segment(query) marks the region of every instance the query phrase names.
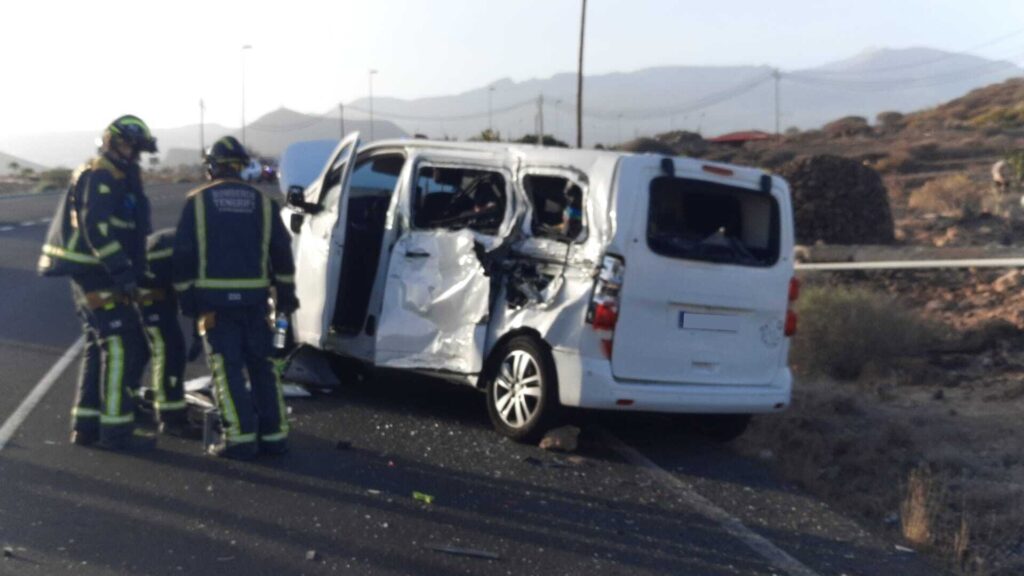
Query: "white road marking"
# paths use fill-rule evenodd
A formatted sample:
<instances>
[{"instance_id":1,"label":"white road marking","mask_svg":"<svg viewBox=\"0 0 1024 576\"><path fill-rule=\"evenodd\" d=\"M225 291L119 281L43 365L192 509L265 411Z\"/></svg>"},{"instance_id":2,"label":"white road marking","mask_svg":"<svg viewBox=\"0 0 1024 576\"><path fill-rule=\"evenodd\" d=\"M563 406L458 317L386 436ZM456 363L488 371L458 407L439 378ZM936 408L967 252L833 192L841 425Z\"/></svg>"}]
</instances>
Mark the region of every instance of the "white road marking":
<instances>
[{"instance_id":1,"label":"white road marking","mask_svg":"<svg viewBox=\"0 0 1024 576\"><path fill-rule=\"evenodd\" d=\"M675 491L689 507L699 514L713 521L734 537L739 540L767 561L790 576L819 576L817 573L775 545L769 540L747 527L739 520L701 495L673 474L660 467L638 451L607 431L601 431L601 436L604 443L623 458L642 469L655 480Z\"/></svg>"},{"instance_id":2,"label":"white road marking","mask_svg":"<svg viewBox=\"0 0 1024 576\"><path fill-rule=\"evenodd\" d=\"M22 227L28 227L32 226L36 224L34 221L24 221L26 222L21 222L20 225Z\"/></svg>"},{"instance_id":3,"label":"white road marking","mask_svg":"<svg viewBox=\"0 0 1024 576\"><path fill-rule=\"evenodd\" d=\"M0 452L4 448L33 410L51 388L80 353L84 345L84 335L73 344L49 370L29 393L8 419L0 427Z\"/></svg>"},{"instance_id":4,"label":"white road marking","mask_svg":"<svg viewBox=\"0 0 1024 576\"><path fill-rule=\"evenodd\" d=\"M0 233L4 232L8 232L14 230L14 226L2 226L4 227L0 227Z\"/></svg>"}]
</instances>

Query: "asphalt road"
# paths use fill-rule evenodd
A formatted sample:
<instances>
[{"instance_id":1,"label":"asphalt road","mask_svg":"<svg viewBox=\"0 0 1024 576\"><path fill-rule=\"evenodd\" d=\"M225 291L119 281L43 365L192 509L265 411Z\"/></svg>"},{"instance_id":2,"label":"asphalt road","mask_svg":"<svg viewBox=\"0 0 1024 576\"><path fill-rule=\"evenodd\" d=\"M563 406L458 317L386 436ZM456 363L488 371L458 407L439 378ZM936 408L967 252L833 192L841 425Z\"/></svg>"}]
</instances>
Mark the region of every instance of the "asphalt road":
<instances>
[{"instance_id":1,"label":"asphalt road","mask_svg":"<svg viewBox=\"0 0 1024 576\"><path fill-rule=\"evenodd\" d=\"M576 415L583 432L581 450L571 459L503 439L489 429L483 397L474 391L424 379L391 374L360 381L351 377L337 394L293 400L292 452L283 457L242 464L203 456L198 442L162 437L158 450L140 457L69 446L68 421L78 363L65 371L0 454L0 543L10 551L0 562L1 574L415 574L466 574L929 575L941 572L914 554L903 553L807 495L774 479L769 470L722 447L677 430L667 419L652 416ZM65 280L37 278L35 264L56 197L0 198L0 373L0 423L5 421L80 333ZM186 187L169 185L150 188L156 227L174 225ZM486 551L497 559L450 554L434 549L443 546ZM191 377L207 373L201 362L189 366ZM412 498L414 490L434 497L430 504Z\"/></svg>"}]
</instances>

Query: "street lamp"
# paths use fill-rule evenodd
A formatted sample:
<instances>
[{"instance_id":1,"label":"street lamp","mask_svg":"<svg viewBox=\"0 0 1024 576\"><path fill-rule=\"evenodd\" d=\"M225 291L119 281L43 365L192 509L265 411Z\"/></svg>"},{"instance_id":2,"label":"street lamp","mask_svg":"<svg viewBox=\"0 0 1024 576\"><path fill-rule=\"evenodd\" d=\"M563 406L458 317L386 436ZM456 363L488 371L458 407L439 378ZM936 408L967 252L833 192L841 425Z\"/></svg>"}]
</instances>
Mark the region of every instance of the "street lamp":
<instances>
[{"instance_id":1,"label":"street lamp","mask_svg":"<svg viewBox=\"0 0 1024 576\"><path fill-rule=\"evenodd\" d=\"M370 136L369 140L374 141L374 122L373 99L373 77L379 72L375 69L370 69L368 72L369 98L369 115L370 127L369 125Z\"/></svg>"},{"instance_id":2,"label":"street lamp","mask_svg":"<svg viewBox=\"0 0 1024 576\"><path fill-rule=\"evenodd\" d=\"M246 145L246 124L245 113L246 91L246 83L245 79L246 75L246 52L252 49L252 45L246 44L241 47L242 69L242 102L241 106L242 128L242 143L244 148Z\"/></svg>"}]
</instances>

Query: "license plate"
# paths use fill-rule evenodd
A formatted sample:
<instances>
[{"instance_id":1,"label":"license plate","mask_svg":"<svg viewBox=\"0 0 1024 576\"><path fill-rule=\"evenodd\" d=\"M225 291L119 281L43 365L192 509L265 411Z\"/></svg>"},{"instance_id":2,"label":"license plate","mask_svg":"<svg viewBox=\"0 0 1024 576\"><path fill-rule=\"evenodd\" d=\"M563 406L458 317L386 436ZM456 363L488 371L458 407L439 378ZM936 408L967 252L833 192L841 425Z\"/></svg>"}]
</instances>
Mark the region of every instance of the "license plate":
<instances>
[{"instance_id":1,"label":"license plate","mask_svg":"<svg viewBox=\"0 0 1024 576\"><path fill-rule=\"evenodd\" d=\"M678 328L684 330L718 332L738 332L739 328L739 318L732 315L699 313L680 311L678 314Z\"/></svg>"}]
</instances>

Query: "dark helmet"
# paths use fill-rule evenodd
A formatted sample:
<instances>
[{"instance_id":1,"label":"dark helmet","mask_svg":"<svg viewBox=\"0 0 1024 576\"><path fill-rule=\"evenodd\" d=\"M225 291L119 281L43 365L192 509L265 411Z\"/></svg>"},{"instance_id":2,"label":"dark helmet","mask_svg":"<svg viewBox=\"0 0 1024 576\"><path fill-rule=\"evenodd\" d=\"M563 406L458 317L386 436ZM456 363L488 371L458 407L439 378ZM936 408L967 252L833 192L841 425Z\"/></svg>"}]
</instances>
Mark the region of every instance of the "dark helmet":
<instances>
[{"instance_id":1,"label":"dark helmet","mask_svg":"<svg viewBox=\"0 0 1024 576\"><path fill-rule=\"evenodd\" d=\"M152 135L147 125L139 117L132 115L124 115L113 121L105 130L105 134L112 138L116 137L120 138L134 149L140 152L157 153L157 140Z\"/></svg>"},{"instance_id":2,"label":"dark helmet","mask_svg":"<svg viewBox=\"0 0 1024 576\"><path fill-rule=\"evenodd\" d=\"M231 136L225 136L216 141L206 153L205 160L208 168L211 173L227 168L235 172L239 172L249 164L250 158L242 144L235 138Z\"/></svg>"}]
</instances>

